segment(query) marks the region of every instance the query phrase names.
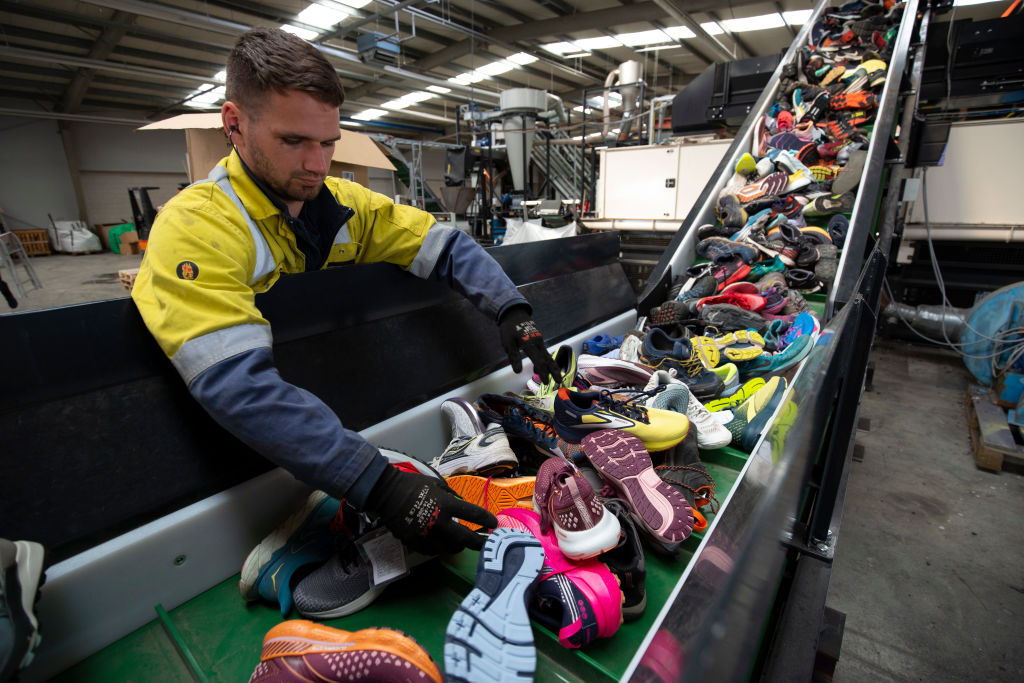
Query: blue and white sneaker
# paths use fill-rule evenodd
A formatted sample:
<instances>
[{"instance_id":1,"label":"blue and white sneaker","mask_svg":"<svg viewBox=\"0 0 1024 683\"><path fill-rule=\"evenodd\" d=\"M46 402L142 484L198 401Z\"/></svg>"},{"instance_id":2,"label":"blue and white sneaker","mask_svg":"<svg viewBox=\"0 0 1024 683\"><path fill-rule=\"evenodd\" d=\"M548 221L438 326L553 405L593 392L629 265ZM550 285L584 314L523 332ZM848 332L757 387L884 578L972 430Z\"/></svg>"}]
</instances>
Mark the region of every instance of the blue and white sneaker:
<instances>
[{"instance_id":1,"label":"blue and white sneaker","mask_svg":"<svg viewBox=\"0 0 1024 683\"><path fill-rule=\"evenodd\" d=\"M314 491L307 499L303 506L267 536L249 553L242 566L239 590L245 600L254 601L261 598L279 603L282 616L287 616L293 605L291 580L297 569L313 564L324 564L336 551L337 532L332 527L332 522L338 513L341 502L322 491Z\"/></svg>"},{"instance_id":2,"label":"blue and white sneaker","mask_svg":"<svg viewBox=\"0 0 1024 683\"><path fill-rule=\"evenodd\" d=\"M527 602L544 564L545 553L540 541L525 531L499 527L490 533L479 555L475 586L456 610L446 629L444 651L446 681L506 683L532 681L536 666L536 653L532 629L527 610Z\"/></svg>"}]
</instances>

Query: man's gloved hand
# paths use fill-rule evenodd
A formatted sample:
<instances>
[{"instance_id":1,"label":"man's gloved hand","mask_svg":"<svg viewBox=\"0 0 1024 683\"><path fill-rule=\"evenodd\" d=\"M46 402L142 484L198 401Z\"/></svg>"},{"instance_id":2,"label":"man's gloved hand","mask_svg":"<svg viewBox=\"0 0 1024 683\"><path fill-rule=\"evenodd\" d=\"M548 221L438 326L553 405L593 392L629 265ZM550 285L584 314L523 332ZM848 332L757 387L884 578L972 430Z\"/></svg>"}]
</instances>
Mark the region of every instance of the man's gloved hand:
<instances>
[{"instance_id":1,"label":"man's gloved hand","mask_svg":"<svg viewBox=\"0 0 1024 683\"><path fill-rule=\"evenodd\" d=\"M497 526L497 520L491 513L458 497L443 480L417 473L404 472L388 466L368 496L367 509L376 513L394 536L413 551L431 555L460 552L465 546L477 550L482 549L485 538L455 521L453 516L491 529Z\"/></svg>"},{"instance_id":2,"label":"man's gloved hand","mask_svg":"<svg viewBox=\"0 0 1024 683\"><path fill-rule=\"evenodd\" d=\"M540 377L542 382L552 381L558 383L561 379L561 372L555 360L547 351L542 334L531 317L529 310L526 306L517 305L510 308L502 314L499 325L502 346L510 360L513 371L517 373L522 372L521 352L525 352L533 363L535 373Z\"/></svg>"}]
</instances>

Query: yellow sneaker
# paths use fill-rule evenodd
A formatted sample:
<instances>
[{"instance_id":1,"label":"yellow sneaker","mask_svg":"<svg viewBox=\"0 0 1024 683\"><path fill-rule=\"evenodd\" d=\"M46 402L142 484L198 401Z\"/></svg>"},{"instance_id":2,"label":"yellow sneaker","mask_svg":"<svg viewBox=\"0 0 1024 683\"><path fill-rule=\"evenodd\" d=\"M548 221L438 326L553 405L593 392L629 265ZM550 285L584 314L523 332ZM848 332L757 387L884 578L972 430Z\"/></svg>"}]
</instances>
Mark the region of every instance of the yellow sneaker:
<instances>
[{"instance_id":1,"label":"yellow sneaker","mask_svg":"<svg viewBox=\"0 0 1024 683\"><path fill-rule=\"evenodd\" d=\"M690 426L689 420L685 415L672 411L642 407L633 402L616 400L609 391L593 392L571 391L563 388L557 393L554 405L555 429L562 438L570 442L579 442L587 435L598 430L617 429L625 431L640 439L649 451L654 452L668 449L681 442L688 435Z\"/></svg>"},{"instance_id":2,"label":"yellow sneaker","mask_svg":"<svg viewBox=\"0 0 1024 683\"><path fill-rule=\"evenodd\" d=\"M732 394L726 397L713 400L705 404L705 407L712 412L731 409L739 405L752 396L766 384L766 379L758 377L748 381Z\"/></svg>"}]
</instances>

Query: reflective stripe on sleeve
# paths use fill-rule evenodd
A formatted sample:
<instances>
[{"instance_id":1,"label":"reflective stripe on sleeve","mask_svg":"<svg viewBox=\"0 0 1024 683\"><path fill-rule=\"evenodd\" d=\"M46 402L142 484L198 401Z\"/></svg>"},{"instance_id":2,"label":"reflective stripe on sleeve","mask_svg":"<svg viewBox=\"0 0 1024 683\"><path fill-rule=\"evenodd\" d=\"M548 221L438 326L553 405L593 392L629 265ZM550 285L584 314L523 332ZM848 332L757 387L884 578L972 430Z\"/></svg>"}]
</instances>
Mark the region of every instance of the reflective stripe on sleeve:
<instances>
[{"instance_id":1,"label":"reflective stripe on sleeve","mask_svg":"<svg viewBox=\"0 0 1024 683\"><path fill-rule=\"evenodd\" d=\"M276 265L267 241L248 213L239 197L230 182L227 168L219 165L211 170L208 180L214 182L231 199L239 209L252 234L256 251L256 262L250 283L252 285L274 270Z\"/></svg>"},{"instance_id":2,"label":"reflective stripe on sleeve","mask_svg":"<svg viewBox=\"0 0 1024 683\"><path fill-rule=\"evenodd\" d=\"M455 228L434 224L428 231L421 245L417 254L409 268L410 273L421 278L427 278L433 271L447 242Z\"/></svg>"},{"instance_id":3,"label":"reflective stripe on sleeve","mask_svg":"<svg viewBox=\"0 0 1024 683\"><path fill-rule=\"evenodd\" d=\"M272 333L269 325L259 324L243 324L222 329L194 338L184 343L170 360L187 385L201 373L210 367L226 359L243 352L262 347L272 347Z\"/></svg>"}]
</instances>

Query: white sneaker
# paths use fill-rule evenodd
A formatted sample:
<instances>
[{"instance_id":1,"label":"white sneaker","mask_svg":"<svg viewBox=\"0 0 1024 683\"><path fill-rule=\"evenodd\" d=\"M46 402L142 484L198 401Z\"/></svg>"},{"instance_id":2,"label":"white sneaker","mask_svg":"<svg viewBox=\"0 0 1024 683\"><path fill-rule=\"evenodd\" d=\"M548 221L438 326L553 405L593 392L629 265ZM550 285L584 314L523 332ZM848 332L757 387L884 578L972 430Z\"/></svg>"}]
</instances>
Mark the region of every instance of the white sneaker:
<instances>
[{"instance_id":1,"label":"white sneaker","mask_svg":"<svg viewBox=\"0 0 1024 683\"><path fill-rule=\"evenodd\" d=\"M441 406L442 413L447 417L451 426L452 440L442 454L429 463L444 478L458 474L477 474L489 476L515 470L518 466L518 461L501 426L493 425L485 428L478 411L466 400L458 398L444 400Z\"/></svg>"},{"instance_id":2,"label":"white sneaker","mask_svg":"<svg viewBox=\"0 0 1024 683\"><path fill-rule=\"evenodd\" d=\"M691 426L696 430L698 447L704 449L716 449L729 445L732 439L731 432L721 423L694 397L688 386L667 371L659 370L654 373L644 390L649 391L659 386L666 386L667 389L659 393L667 395L662 401L669 401L675 399L668 392L672 394L679 394L679 388L685 390L687 398L684 412L690 421ZM659 394L649 399L649 407L660 407L655 405L659 400ZM681 400L676 399L680 404Z\"/></svg>"}]
</instances>

